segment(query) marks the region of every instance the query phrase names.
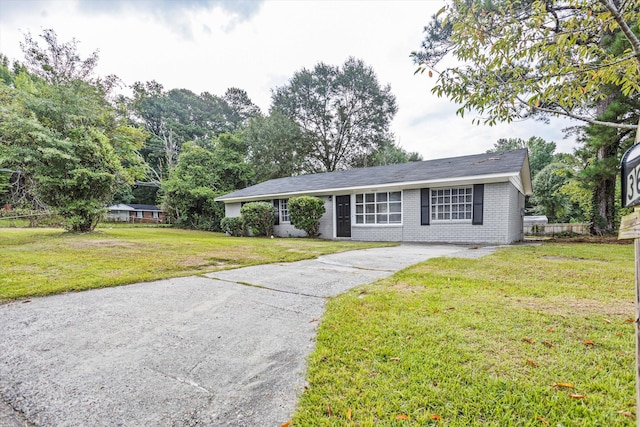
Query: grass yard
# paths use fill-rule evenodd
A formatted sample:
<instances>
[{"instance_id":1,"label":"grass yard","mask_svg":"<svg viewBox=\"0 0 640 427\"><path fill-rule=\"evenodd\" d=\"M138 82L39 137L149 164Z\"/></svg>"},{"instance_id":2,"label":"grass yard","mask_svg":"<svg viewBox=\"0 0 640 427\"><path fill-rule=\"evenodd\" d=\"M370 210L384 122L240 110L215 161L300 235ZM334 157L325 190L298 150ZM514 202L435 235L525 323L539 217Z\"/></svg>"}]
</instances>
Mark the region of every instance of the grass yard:
<instances>
[{"instance_id":1,"label":"grass yard","mask_svg":"<svg viewBox=\"0 0 640 427\"><path fill-rule=\"evenodd\" d=\"M502 249L490 256L477 260L442 258L416 265L375 284L360 287L331 300L319 328L317 347L309 360L308 385L291 424L295 426L437 426L635 426L634 273L633 245L549 244Z\"/></svg>"},{"instance_id":2,"label":"grass yard","mask_svg":"<svg viewBox=\"0 0 640 427\"><path fill-rule=\"evenodd\" d=\"M323 254L381 245L375 244L309 239L232 238L219 233L202 232L165 228L148 228L142 227L128 228L116 227L112 228L100 228L92 234L72 234L59 229L0 228L0 301L133 283L180 276L199 274L234 267L277 262L286 262L312 258Z\"/></svg>"}]
</instances>

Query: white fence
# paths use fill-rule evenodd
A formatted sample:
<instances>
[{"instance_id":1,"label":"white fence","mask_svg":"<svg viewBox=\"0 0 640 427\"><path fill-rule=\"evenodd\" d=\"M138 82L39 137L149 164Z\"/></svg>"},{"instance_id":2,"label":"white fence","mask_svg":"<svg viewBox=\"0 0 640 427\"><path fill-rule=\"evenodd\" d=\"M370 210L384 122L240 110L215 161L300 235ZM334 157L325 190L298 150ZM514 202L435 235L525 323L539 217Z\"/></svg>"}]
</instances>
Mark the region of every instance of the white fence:
<instances>
[{"instance_id":1,"label":"white fence","mask_svg":"<svg viewBox=\"0 0 640 427\"><path fill-rule=\"evenodd\" d=\"M531 235L540 236L545 235L553 235L566 232L580 234L589 234L589 223L557 223L555 224L524 224L524 235Z\"/></svg>"}]
</instances>

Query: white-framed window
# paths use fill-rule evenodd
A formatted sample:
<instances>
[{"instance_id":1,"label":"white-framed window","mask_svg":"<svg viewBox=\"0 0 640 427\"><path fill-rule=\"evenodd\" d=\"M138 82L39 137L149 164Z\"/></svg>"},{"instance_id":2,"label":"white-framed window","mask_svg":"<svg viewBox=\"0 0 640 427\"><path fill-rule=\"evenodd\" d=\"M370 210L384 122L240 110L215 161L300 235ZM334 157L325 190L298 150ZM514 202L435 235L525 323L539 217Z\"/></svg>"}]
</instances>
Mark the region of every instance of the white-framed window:
<instances>
[{"instance_id":1,"label":"white-framed window","mask_svg":"<svg viewBox=\"0 0 640 427\"><path fill-rule=\"evenodd\" d=\"M152 212L152 216L154 219L158 219L159 217L159 213L158 211L154 211Z\"/></svg>"},{"instance_id":2,"label":"white-framed window","mask_svg":"<svg viewBox=\"0 0 640 427\"><path fill-rule=\"evenodd\" d=\"M136 218L143 218L143 212L141 211L136 211Z\"/></svg>"},{"instance_id":3,"label":"white-framed window","mask_svg":"<svg viewBox=\"0 0 640 427\"><path fill-rule=\"evenodd\" d=\"M288 207L288 199L280 199L279 204L279 217L281 222L290 222L290 219Z\"/></svg>"},{"instance_id":4,"label":"white-framed window","mask_svg":"<svg viewBox=\"0 0 640 427\"><path fill-rule=\"evenodd\" d=\"M473 187L467 187L448 188L438 189L431 189L431 221L471 221L473 217Z\"/></svg>"},{"instance_id":5,"label":"white-framed window","mask_svg":"<svg viewBox=\"0 0 640 427\"><path fill-rule=\"evenodd\" d=\"M394 192L360 193L356 194L355 207L355 224L402 224L402 191L396 191Z\"/></svg>"}]
</instances>

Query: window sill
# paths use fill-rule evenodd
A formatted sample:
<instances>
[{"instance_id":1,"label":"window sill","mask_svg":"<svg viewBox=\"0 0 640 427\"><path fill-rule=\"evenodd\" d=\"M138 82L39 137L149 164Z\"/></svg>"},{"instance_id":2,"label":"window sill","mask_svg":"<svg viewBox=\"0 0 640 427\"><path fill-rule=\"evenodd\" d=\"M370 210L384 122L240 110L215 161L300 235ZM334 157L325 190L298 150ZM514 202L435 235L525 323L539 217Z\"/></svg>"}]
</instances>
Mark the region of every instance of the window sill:
<instances>
[{"instance_id":1,"label":"window sill","mask_svg":"<svg viewBox=\"0 0 640 427\"><path fill-rule=\"evenodd\" d=\"M355 228L362 227L401 227L404 225L395 223L393 224L352 224L352 227L357 227Z\"/></svg>"}]
</instances>

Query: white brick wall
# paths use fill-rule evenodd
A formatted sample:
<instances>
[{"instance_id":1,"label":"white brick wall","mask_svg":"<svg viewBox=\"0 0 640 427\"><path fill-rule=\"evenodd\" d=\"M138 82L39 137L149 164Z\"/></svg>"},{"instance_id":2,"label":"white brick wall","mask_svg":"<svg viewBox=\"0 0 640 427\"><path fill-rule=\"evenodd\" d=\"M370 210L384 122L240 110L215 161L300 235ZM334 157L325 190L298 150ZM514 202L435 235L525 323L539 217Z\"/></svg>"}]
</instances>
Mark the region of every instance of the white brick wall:
<instances>
[{"instance_id":1,"label":"white brick wall","mask_svg":"<svg viewBox=\"0 0 640 427\"><path fill-rule=\"evenodd\" d=\"M522 226L521 207L524 207L524 197L511 183L484 184L483 225L473 225L469 222L433 222L429 225L420 225L420 189L403 190L403 226L352 226L352 240L381 241L428 242L459 243L489 243L502 244L511 243L522 239Z\"/></svg>"},{"instance_id":2,"label":"white brick wall","mask_svg":"<svg viewBox=\"0 0 640 427\"><path fill-rule=\"evenodd\" d=\"M457 223L445 222L420 225L420 189L403 190L403 224L374 226L352 225L352 240L373 241L439 242L444 243L483 243L506 244L522 240L522 208L524 208L524 196L509 182L484 184L483 225L472 225L470 221ZM334 238L334 216L333 197L323 197L326 211L321 220L320 228L321 238L330 239ZM304 232L296 229L290 224L279 224L274 231L275 235L282 237L305 236ZM240 216L240 203L225 204L226 216Z\"/></svg>"},{"instance_id":3,"label":"white brick wall","mask_svg":"<svg viewBox=\"0 0 640 427\"><path fill-rule=\"evenodd\" d=\"M320 228L319 230L321 238L329 239L333 239L333 205L329 197L319 197L324 200L325 213L320 220ZM302 230L299 230L289 223L284 223L282 222L274 227L274 235L281 237L305 237L306 233Z\"/></svg>"}]
</instances>

